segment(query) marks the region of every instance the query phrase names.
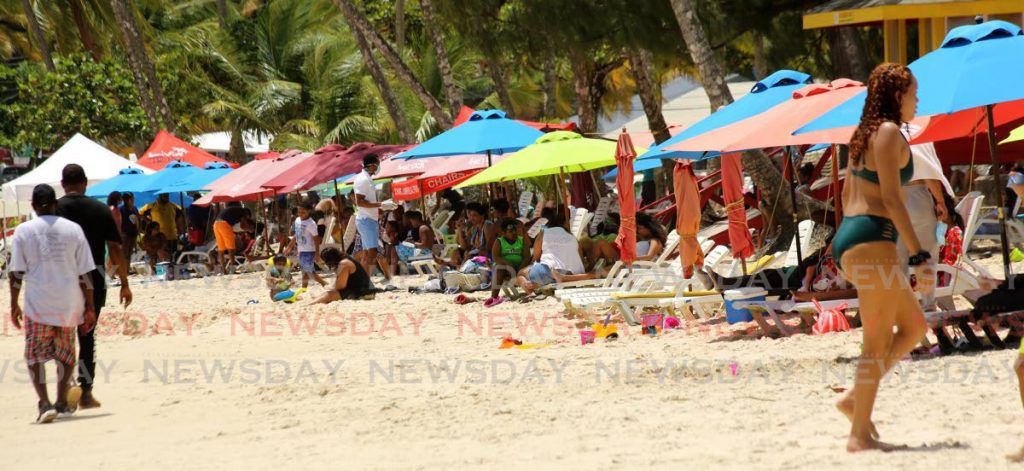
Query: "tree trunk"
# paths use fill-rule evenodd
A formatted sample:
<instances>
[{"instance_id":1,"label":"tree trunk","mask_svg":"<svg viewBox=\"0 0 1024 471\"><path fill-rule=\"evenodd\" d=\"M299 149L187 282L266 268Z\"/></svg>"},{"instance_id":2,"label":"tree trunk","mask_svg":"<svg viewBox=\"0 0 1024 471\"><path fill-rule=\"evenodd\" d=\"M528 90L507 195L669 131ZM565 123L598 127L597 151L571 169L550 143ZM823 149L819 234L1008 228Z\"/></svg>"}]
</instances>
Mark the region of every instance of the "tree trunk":
<instances>
[{"instance_id":1,"label":"tree trunk","mask_svg":"<svg viewBox=\"0 0 1024 471\"><path fill-rule=\"evenodd\" d=\"M870 72L865 52L861 46L858 31L853 27L841 27L827 31L830 47L834 77L845 77L860 81L866 82Z\"/></svg>"},{"instance_id":2,"label":"tree trunk","mask_svg":"<svg viewBox=\"0 0 1024 471\"><path fill-rule=\"evenodd\" d=\"M219 25L222 30L227 30L227 20L228 12L226 0L216 0L217 12Z\"/></svg>"},{"instance_id":3,"label":"tree trunk","mask_svg":"<svg viewBox=\"0 0 1024 471\"><path fill-rule=\"evenodd\" d=\"M651 54L650 52L642 49L632 49L628 53L637 90L649 124L649 128L657 144L663 142L671 137L668 127L662 112L662 106L660 92L660 85L657 80Z\"/></svg>"},{"instance_id":4,"label":"tree trunk","mask_svg":"<svg viewBox=\"0 0 1024 471\"><path fill-rule=\"evenodd\" d=\"M379 51L391 66L397 76L409 86L417 97L441 128L449 128L452 124L452 117L446 113L438 102L429 92L395 51L372 26L357 8L351 0L334 0L352 29L361 31L372 46Z\"/></svg>"},{"instance_id":5,"label":"tree trunk","mask_svg":"<svg viewBox=\"0 0 1024 471\"><path fill-rule=\"evenodd\" d=\"M228 160L240 164L244 163L247 155L244 140L244 130L237 126L235 126L231 132L228 155Z\"/></svg>"},{"instance_id":6,"label":"tree trunk","mask_svg":"<svg viewBox=\"0 0 1024 471\"><path fill-rule=\"evenodd\" d=\"M431 0L421 0L420 2L425 26L435 54L438 68L451 116L457 116L462 106L462 97L454 78L449 59L444 43L444 38L441 26L436 19Z\"/></svg>"},{"instance_id":7,"label":"tree trunk","mask_svg":"<svg viewBox=\"0 0 1024 471\"><path fill-rule=\"evenodd\" d=\"M754 31L753 33L754 67L755 80L760 80L768 75L768 67L764 42L764 35L758 31Z\"/></svg>"},{"instance_id":8,"label":"tree trunk","mask_svg":"<svg viewBox=\"0 0 1024 471\"><path fill-rule=\"evenodd\" d=\"M543 65L543 98L541 116L548 119L556 117L557 113L557 74L556 74L554 57L550 54L545 57Z\"/></svg>"},{"instance_id":9,"label":"tree trunk","mask_svg":"<svg viewBox=\"0 0 1024 471\"><path fill-rule=\"evenodd\" d=\"M594 83L596 74L594 62L580 53L574 52L569 55L573 74L573 82L579 120L580 131L585 134L596 132L600 97Z\"/></svg>"},{"instance_id":10,"label":"tree trunk","mask_svg":"<svg viewBox=\"0 0 1024 471\"><path fill-rule=\"evenodd\" d=\"M731 103L733 99L725 81L725 76L717 58L714 53L705 34L703 26L697 16L692 0L671 0L671 4L681 31L682 35L692 59L698 70L701 82L709 98L712 110L716 110L720 107Z\"/></svg>"},{"instance_id":11,"label":"tree trunk","mask_svg":"<svg viewBox=\"0 0 1024 471\"><path fill-rule=\"evenodd\" d=\"M399 54L404 50L405 40L405 0L396 0L395 5L395 33L396 49Z\"/></svg>"},{"instance_id":12,"label":"tree trunk","mask_svg":"<svg viewBox=\"0 0 1024 471\"><path fill-rule=\"evenodd\" d=\"M150 60L141 36L135 21L135 13L124 0L110 0L117 21L120 27L128 55L133 57L134 67L138 67L148 86L148 90L152 93L152 105L162 119L163 127L173 134L176 130L176 126L156 75L155 68Z\"/></svg>"},{"instance_id":13,"label":"tree trunk","mask_svg":"<svg viewBox=\"0 0 1024 471\"><path fill-rule=\"evenodd\" d=\"M94 62L100 62L101 58L101 53L91 33L83 7L80 0L70 0L70 5L72 16L79 34L80 41L82 42L83 48L89 52Z\"/></svg>"},{"instance_id":14,"label":"tree trunk","mask_svg":"<svg viewBox=\"0 0 1024 471\"><path fill-rule=\"evenodd\" d=\"M50 72L55 72L55 66L51 56L50 49L34 11L34 7L31 0L22 0L22 6L24 10L32 38L43 59L46 69Z\"/></svg>"},{"instance_id":15,"label":"tree trunk","mask_svg":"<svg viewBox=\"0 0 1024 471\"><path fill-rule=\"evenodd\" d=\"M142 67L138 64L136 56L130 52L130 48L125 46L127 60L140 101L147 118L151 134L155 136L160 130L160 119L153 103L151 94L146 84L146 80L142 72ZM126 44L130 42L130 34L124 25L122 20L125 13L123 6L119 0L111 0L111 5L122 36L122 41Z\"/></svg>"},{"instance_id":16,"label":"tree trunk","mask_svg":"<svg viewBox=\"0 0 1024 471\"><path fill-rule=\"evenodd\" d=\"M377 88L389 114L401 139L406 143L415 142L415 136L407 119L380 65L375 58L365 36L357 29L352 26L352 33L365 64Z\"/></svg>"},{"instance_id":17,"label":"tree trunk","mask_svg":"<svg viewBox=\"0 0 1024 471\"><path fill-rule=\"evenodd\" d=\"M507 77L503 68L495 52L490 47L486 47L488 71L493 82L502 108L510 118L514 116L514 111L512 102L508 87Z\"/></svg>"},{"instance_id":18,"label":"tree trunk","mask_svg":"<svg viewBox=\"0 0 1024 471\"><path fill-rule=\"evenodd\" d=\"M776 239L769 251L785 250L789 245L790 239L796 228L792 217L793 208L790 192L790 183L784 180L779 169L769 157L760 151L743 152L742 161L743 168L751 177L754 183L761 190L761 202L764 213L766 231L774 228L768 226L781 226L781 236ZM798 191L797 195L797 216L800 220L813 218L817 212L828 210L824 203Z\"/></svg>"}]
</instances>

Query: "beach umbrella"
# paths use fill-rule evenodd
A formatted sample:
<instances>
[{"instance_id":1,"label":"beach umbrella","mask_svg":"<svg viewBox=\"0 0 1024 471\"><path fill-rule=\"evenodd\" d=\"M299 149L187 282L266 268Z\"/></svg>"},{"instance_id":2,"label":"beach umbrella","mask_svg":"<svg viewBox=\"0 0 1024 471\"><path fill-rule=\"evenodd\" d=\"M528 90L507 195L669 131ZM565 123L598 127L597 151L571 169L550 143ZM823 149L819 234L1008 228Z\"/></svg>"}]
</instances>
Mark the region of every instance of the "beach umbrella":
<instances>
[{"instance_id":1,"label":"beach umbrella","mask_svg":"<svg viewBox=\"0 0 1024 471\"><path fill-rule=\"evenodd\" d=\"M210 191L194 203L204 206L209 204L230 201L255 201L268 194L276 194L274 190L265 188L264 184L271 179L283 173L293 166L299 164L312 157L313 154L296 151L289 151L274 159L254 160L240 167L207 185L204 189Z\"/></svg>"},{"instance_id":2,"label":"beach umbrella","mask_svg":"<svg viewBox=\"0 0 1024 471\"><path fill-rule=\"evenodd\" d=\"M1007 144L1013 142L1024 141L1024 125L1013 130L1007 138L1000 142L1000 144Z\"/></svg>"},{"instance_id":3,"label":"beach umbrella","mask_svg":"<svg viewBox=\"0 0 1024 471\"><path fill-rule=\"evenodd\" d=\"M729 153L723 155L721 161L721 173L723 197L728 218L728 235L733 256L736 260L744 260L754 254L754 246L747 225L747 219L742 190L743 183L741 157L741 153ZM744 275L746 275L746 267L744 262Z\"/></svg>"},{"instance_id":4,"label":"beach umbrella","mask_svg":"<svg viewBox=\"0 0 1024 471\"><path fill-rule=\"evenodd\" d=\"M692 170L691 162L679 159L674 166L673 184L676 206L676 229L679 236L679 258L683 268L684 276L688 279L693 275L693 267L703 265L703 252L697 239L697 235L700 229L701 209L699 190L697 180Z\"/></svg>"},{"instance_id":5,"label":"beach umbrella","mask_svg":"<svg viewBox=\"0 0 1024 471\"><path fill-rule=\"evenodd\" d=\"M567 131L555 131L541 136L532 144L520 150L500 163L494 164L468 180L456 186L457 188L497 182L564 173L576 173L616 165L616 157L617 143L609 140L585 138L579 134Z\"/></svg>"},{"instance_id":6,"label":"beach umbrella","mask_svg":"<svg viewBox=\"0 0 1024 471\"><path fill-rule=\"evenodd\" d=\"M196 173L203 171L188 163L180 162L167 163L160 171L153 174L144 180L140 181L140 188L136 191L147 192L151 192L156 194L169 193L173 192L167 191L166 187L187 179Z\"/></svg>"},{"instance_id":7,"label":"beach umbrella","mask_svg":"<svg viewBox=\"0 0 1024 471\"><path fill-rule=\"evenodd\" d=\"M500 110L475 111L467 122L442 133L398 155L397 158L409 159L467 154L484 154L490 156L519 150L535 142L544 133L509 118Z\"/></svg>"},{"instance_id":8,"label":"beach umbrella","mask_svg":"<svg viewBox=\"0 0 1024 471\"><path fill-rule=\"evenodd\" d=\"M184 162L199 168L210 162L215 162L237 166L213 155L182 140L165 130L161 130L157 135L150 146L138 161L138 164L156 170L162 169L172 162Z\"/></svg>"},{"instance_id":9,"label":"beach umbrella","mask_svg":"<svg viewBox=\"0 0 1024 471\"><path fill-rule=\"evenodd\" d=\"M620 211L620 221L619 230L615 241L620 253L620 259L623 263L631 265L636 259L636 207L633 183L633 164L637 154L633 146L629 135L623 129L617 141L614 157L619 172L616 182Z\"/></svg>"},{"instance_id":10,"label":"beach umbrella","mask_svg":"<svg viewBox=\"0 0 1024 471\"><path fill-rule=\"evenodd\" d=\"M141 169L130 167L121 170L115 176L103 181L94 184L88 187L85 193L87 196L95 198L106 198L111 192L116 191L123 192L123 190L135 181L144 179L146 175Z\"/></svg>"},{"instance_id":11,"label":"beach umbrella","mask_svg":"<svg viewBox=\"0 0 1024 471\"><path fill-rule=\"evenodd\" d=\"M437 158L438 162L432 165L429 170L411 179L391 184L392 193L396 201L412 200L435 193L462 183L488 167L488 157L484 155L462 155L443 158ZM516 153L491 156L490 160L495 166ZM408 162L429 161L435 159L415 159Z\"/></svg>"},{"instance_id":12,"label":"beach umbrella","mask_svg":"<svg viewBox=\"0 0 1024 471\"><path fill-rule=\"evenodd\" d=\"M1024 75L1024 34L1019 26L1003 21L990 21L985 23L957 27L949 32L938 49L923 56L909 65L918 81L918 114L924 116L955 113L964 110L982 108L984 112L987 129L995 129L994 105L1024 99L1024 89L1021 85L1021 79ZM855 97L797 131L800 133L858 124L866 93ZM1004 194L996 191L1004 270L1006 277L1010 274L1009 246L1005 225ZM987 132L991 163L997 170L1000 165L994 132Z\"/></svg>"},{"instance_id":13,"label":"beach umbrella","mask_svg":"<svg viewBox=\"0 0 1024 471\"><path fill-rule=\"evenodd\" d=\"M185 178L176 182L163 187L163 191L169 193L188 193L200 191L209 184L234 170L227 163L211 162L205 164L202 170L198 170Z\"/></svg>"},{"instance_id":14,"label":"beach umbrella","mask_svg":"<svg viewBox=\"0 0 1024 471\"><path fill-rule=\"evenodd\" d=\"M637 161L645 161L649 159L682 158L694 160L700 160L716 157L718 153L692 152L668 149L673 145L701 134L758 114L773 107L778 104L791 98L792 93L813 81L810 75L790 70L780 70L757 82L750 93L732 103L721 108L685 130L662 143L654 146L639 157Z\"/></svg>"},{"instance_id":15,"label":"beach umbrella","mask_svg":"<svg viewBox=\"0 0 1024 471\"><path fill-rule=\"evenodd\" d=\"M758 114L671 145L663 146L666 150L705 152L737 152L746 150L818 143L806 141L806 135L793 135L793 132L814 119L833 109L865 89L863 83L847 79L839 79L826 84L812 84L793 91L790 98Z\"/></svg>"},{"instance_id":16,"label":"beach umbrella","mask_svg":"<svg viewBox=\"0 0 1024 471\"><path fill-rule=\"evenodd\" d=\"M383 161L406 147L399 145L381 145L369 143L359 143L349 147L337 144L331 144L318 150L302 162L293 166L264 183L264 187L271 189L278 193L289 193L297 191L304 191L320 184L334 180L341 176L357 173L362 170L362 159L371 153L376 154Z\"/></svg>"}]
</instances>

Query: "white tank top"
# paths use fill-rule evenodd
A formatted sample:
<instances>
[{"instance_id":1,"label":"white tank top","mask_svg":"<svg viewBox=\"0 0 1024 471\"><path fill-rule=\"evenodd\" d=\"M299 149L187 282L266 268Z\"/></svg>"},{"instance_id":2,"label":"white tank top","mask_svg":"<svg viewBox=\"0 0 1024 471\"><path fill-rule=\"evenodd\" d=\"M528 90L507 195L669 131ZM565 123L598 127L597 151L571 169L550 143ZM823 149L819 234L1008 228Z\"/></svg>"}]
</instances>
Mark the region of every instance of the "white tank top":
<instances>
[{"instance_id":1,"label":"white tank top","mask_svg":"<svg viewBox=\"0 0 1024 471\"><path fill-rule=\"evenodd\" d=\"M584 274L585 270L579 251L578 241L562 227L549 227L544 230L540 262L555 270L563 270L575 274Z\"/></svg>"}]
</instances>

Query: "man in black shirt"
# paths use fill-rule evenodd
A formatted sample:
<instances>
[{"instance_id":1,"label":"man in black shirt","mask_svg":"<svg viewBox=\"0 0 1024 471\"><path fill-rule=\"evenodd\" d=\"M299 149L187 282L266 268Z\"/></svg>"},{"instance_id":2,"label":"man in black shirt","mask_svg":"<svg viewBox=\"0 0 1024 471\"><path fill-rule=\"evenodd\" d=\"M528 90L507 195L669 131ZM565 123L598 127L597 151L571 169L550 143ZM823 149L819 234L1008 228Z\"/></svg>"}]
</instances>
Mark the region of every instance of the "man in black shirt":
<instances>
[{"instance_id":1,"label":"man in black shirt","mask_svg":"<svg viewBox=\"0 0 1024 471\"><path fill-rule=\"evenodd\" d=\"M90 273L93 286L95 313L97 321L106 298L106 278L103 272L104 268L105 251L109 253L112 264L118 273L120 281L120 301L126 308L132 301L132 294L128 282L128 265L125 260L119 232L110 209L101 202L84 195L88 182L83 168L76 164L69 164L63 168L61 184L66 195L58 200L58 215L77 223L82 229L88 242L93 259L97 269ZM101 405L92 394L92 390L95 374L95 364L94 353L95 347L94 328L85 334L79 333L79 376L78 381L82 388L82 395L79 408L95 408Z\"/></svg>"}]
</instances>

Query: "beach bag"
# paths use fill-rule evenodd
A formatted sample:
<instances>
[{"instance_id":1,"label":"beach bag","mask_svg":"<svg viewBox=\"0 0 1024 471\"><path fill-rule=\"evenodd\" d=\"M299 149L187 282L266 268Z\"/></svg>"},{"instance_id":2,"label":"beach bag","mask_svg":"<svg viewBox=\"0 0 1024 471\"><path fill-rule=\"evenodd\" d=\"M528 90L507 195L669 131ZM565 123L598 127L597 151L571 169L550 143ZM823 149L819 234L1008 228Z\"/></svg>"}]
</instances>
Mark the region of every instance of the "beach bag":
<instances>
[{"instance_id":1,"label":"beach bag","mask_svg":"<svg viewBox=\"0 0 1024 471\"><path fill-rule=\"evenodd\" d=\"M192 227L187 230L188 234L188 240L190 244L197 246L203 245L205 241L205 233L204 229Z\"/></svg>"},{"instance_id":2,"label":"beach bag","mask_svg":"<svg viewBox=\"0 0 1024 471\"><path fill-rule=\"evenodd\" d=\"M849 322L845 315L846 303L831 309L825 310L817 299L812 299L819 313L817 320L812 328L813 335L820 335L831 332L844 332L850 330Z\"/></svg>"}]
</instances>

